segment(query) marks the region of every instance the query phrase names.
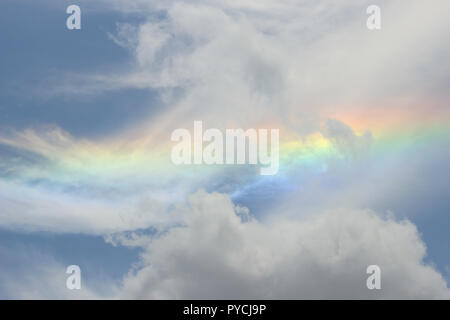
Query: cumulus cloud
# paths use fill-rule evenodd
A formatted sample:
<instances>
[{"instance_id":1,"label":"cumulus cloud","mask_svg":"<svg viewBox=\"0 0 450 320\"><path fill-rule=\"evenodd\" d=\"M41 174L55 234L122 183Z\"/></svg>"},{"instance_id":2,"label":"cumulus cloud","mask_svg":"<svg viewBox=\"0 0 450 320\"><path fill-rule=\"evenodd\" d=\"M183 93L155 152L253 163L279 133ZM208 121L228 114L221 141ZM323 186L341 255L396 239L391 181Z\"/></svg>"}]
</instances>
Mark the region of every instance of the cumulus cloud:
<instances>
[{"instance_id":1,"label":"cumulus cloud","mask_svg":"<svg viewBox=\"0 0 450 320\"><path fill-rule=\"evenodd\" d=\"M267 224L253 220L245 222L237 215L233 204L227 195L200 191L189 198L191 214L187 216L184 226L173 228L153 240L147 247L142 259L143 267L133 272L125 279L123 298L178 299L252 299L311 298L448 299L450 293L442 276L431 266L424 263L426 249L414 225L408 221L397 221L387 217L383 218L370 211L331 211L306 219L290 220L276 219ZM382 291L373 291L366 289L366 267L373 264L379 265L382 271Z\"/></svg>"}]
</instances>

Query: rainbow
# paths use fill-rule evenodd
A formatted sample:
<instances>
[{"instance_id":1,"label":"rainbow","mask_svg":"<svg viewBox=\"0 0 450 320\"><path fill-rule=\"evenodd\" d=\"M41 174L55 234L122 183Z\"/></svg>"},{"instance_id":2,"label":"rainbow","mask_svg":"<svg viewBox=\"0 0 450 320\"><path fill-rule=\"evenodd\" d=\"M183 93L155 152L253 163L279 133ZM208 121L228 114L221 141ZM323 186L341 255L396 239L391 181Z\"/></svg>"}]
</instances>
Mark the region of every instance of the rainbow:
<instances>
[{"instance_id":1,"label":"rainbow","mask_svg":"<svg viewBox=\"0 0 450 320\"><path fill-rule=\"evenodd\" d=\"M22 163L16 159L3 158L0 167L4 173L0 180L18 183L40 183L50 185L88 185L102 188L114 186L118 187L171 185L179 179L198 186L212 176L227 175L228 168L208 165L176 166L170 162L170 152L173 144L168 137L165 143L161 143L161 135L153 138L146 132L134 139L119 136L102 141L79 140L58 128L45 128L45 130L26 130L22 132L0 135L0 145L7 146L25 155L29 153L39 155L39 161ZM418 150L422 148L439 147L444 142L448 142L450 137L449 114L448 108L443 108L440 113L430 115L424 112L424 108L401 109L373 108L369 113L365 107L364 112L349 112L345 114L334 114L336 119L346 124L353 130L356 141L362 140L363 152L366 158L378 159L410 150ZM329 161L351 161L352 155L347 154L334 139L319 132L313 132L306 136L301 136L282 126L280 130L280 170L277 178L288 180L292 171L303 169L326 172ZM253 183L260 178L248 173L248 182L239 180L240 184ZM264 179L269 182L274 179Z\"/></svg>"}]
</instances>

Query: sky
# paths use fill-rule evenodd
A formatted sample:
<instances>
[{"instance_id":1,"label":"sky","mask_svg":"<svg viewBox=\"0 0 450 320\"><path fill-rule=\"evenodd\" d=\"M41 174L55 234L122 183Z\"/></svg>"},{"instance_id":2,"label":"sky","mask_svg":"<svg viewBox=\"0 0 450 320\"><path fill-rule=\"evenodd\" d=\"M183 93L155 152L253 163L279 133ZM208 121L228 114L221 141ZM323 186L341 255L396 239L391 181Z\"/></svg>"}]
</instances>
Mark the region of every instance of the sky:
<instances>
[{"instance_id":1,"label":"sky","mask_svg":"<svg viewBox=\"0 0 450 320\"><path fill-rule=\"evenodd\" d=\"M448 299L450 295L450 200L448 187L450 152L450 43L448 39L450 4L447 0L424 1L288 0L217 0L213 1L107 0L52 1L3 0L0 4L0 299L383 299ZM232 129L278 129L280 133L279 169L276 175L262 176L254 165L174 165L171 160L171 133L178 128L192 129L196 120L201 120L205 128ZM66 267L77 264L83 273L81 290L66 289ZM66 29L66 8L74 3L81 8L81 30ZM374 3L381 8L381 30L368 30L366 8ZM380 266L382 290L369 290L366 286L368 265Z\"/></svg>"}]
</instances>

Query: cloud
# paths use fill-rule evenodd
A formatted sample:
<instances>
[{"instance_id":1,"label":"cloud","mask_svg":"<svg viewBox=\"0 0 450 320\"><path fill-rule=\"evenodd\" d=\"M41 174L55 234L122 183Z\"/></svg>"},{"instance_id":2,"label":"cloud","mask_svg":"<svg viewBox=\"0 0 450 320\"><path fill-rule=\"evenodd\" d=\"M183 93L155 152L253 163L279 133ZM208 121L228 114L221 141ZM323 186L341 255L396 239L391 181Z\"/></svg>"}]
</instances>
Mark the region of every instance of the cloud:
<instances>
[{"instance_id":1,"label":"cloud","mask_svg":"<svg viewBox=\"0 0 450 320\"><path fill-rule=\"evenodd\" d=\"M190 125L195 120L202 119L209 127L251 127L269 124L286 126L302 135L320 131L322 124L331 118L360 110L363 116L376 107L387 106L391 109L411 110L426 103L429 113L439 113L442 105L448 98L448 92L443 88L450 66L444 58L450 51L450 44L441 38L441 30L449 29L450 23L445 13L450 4L444 0L431 5L421 1L412 1L407 4L400 1L382 2L382 31L370 32L366 27L366 8L370 1L321 2L306 0L277 2L260 0L256 6L252 1L153 1L141 0L129 1L95 2L109 9L124 12L138 12L147 18L143 21L118 24L116 33L108 32L110 39L131 52L129 63L123 66L111 66L109 73L95 69L91 74L67 74L57 81L54 87L39 90L63 94L91 94L128 88L149 89L159 94L164 102L164 111L137 124L142 130L163 132L167 136L173 129ZM84 3L89 11L91 1ZM430 103L431 98L442 103ZM117 134L128 135L122 131Z\"/></svg>"},{"instance_id":2,"label":"cloud","mask_svg":"<svg viewBox=\"0 0 450 320\"><path fill-rule=\"evenodd\" d=\"M136 196L112 201L108 201L99 197L89 197L52 190L44 187L32 187L0 182L0 186L3 190L0 194L0 200L2 207L0 214L0 226L6 228L14 230L57 232L68 233L80 233L102 235L115 232L140 229L152 226L162 226L177 221L177 213L169 210L170 200L158 199L158 195L147 194L143 193Z\"/></svg>"},{"instance_id":3,"label":"cloud","mask_svg":"<svg viewBox=\"0 0 450 320\"><path fill-rule=\"evenodd\" d=\"M323 129L324 137L330 140L330 142L334 144L339 152L346 157L354 158L365 154L369 151L373 138L370 132L367 132L360 136L356 135L351 127L340 121L332 119L329 119L325 124Z\"/></svg>"},{"instance_id":4,"label":"cloud","mask_svg":"<svg viewBox=\"0 0 450 320\"><path fill-rule=\"evenodd\" d=\"M125 279L123 298L154 299L256 299L309 298L448 299L450 294L444 279L432 266L424 264L426 249L414 225L408 221L396 221L390 218L382 218L370 211L333 211L316 215L305 220L294 220L272 219L269 224L252 220L245 222L238 216L229 197L222 194L200 191L190 197L191 214L187 216L184 226L174 228L156 238L147 246L142 258L143 267L133 272ZM366 289L366 267L373 264L379 265L382 271L382 291L373 291Z\"/></svg>"},{"instance_id":5,"label":"cloud","mask_svg":"<svg viewBox=\"0 0 450 320\"><path fill-rule=\"evenodd\" d=\"M429 166L428 155L393 151L394 156L366 160L363 156L376 139L368 133L360 135L334 115L359 110L364 117L372 107L381 105L426 114L435 114L448 98L448 90L442 83L449 73L449 42L442 40L442 30L450 29L449 1L382 2L382 31L373 34L365 28L367 2L339 1L187 1L114 0L97 2L92 5L125 12L139 12L147 20L118 25L116 34L108 33L111 40L131 53L129 65L111 67L109 72L95 70L90 74L66 74L51 88L39 88L51 95L92 94L129 88L157 90L166 104L163 111L102 141L75 138L62 129L28 130L0 136L0 143L24 154L1 159L0 204L0 225L8 228L41 231L102 234L109 243L146 247L141 268L132 270L124 282L124 298L449 298L448 289L440 274L424 262L426 251L415 226L410 222L381 217L363 207L389 206L394 201L413 204L412 195L421 194L424 182L437 174L417 175L421 168ZM159 146L169 141L171 131L180 127L190 128L193 120L202 119L209 128L279 126L301 138L320 131L349 162L342 166L331 161L317 174L301 167L281 183L296 185L288 203L276 195L265 220L242 222L236 213L242 214L225 194L199 192L190 198L190 207L183 206L186 196L200 185L216 191L244 190L250 185L262 185L258 194L246 197L246 201L259 201L274 184L255 182L249 171L213 169L204 174L192 169L166 169L154 162ZM30 279L25 282L6 282L14 297L38 297L39 282ZM382 291L370 291L365 288L366 266L377 263L382 269ZM150 237L124 231L145 229L157 225L165 232ZM41 272L51 278L60 267L48 266ZM58 293L50 279L48 292L66 297L65 292ZM432 144L428 150L436 148L433 158L442 157L442 150ZM431 94L436 103L421 105ZM385 123L386 113L374 120ZM184 221L184 226L172 227Z\"/></svg>"},{"instance_id":6,"label":"cloud","mask_svg":"<svg viewBox=\"0 0 450 320\"><path fill-rule=\"evenodd\" d=\"M449 28L449 22L445 13L450 4L443 0L432 5L419 1L413 1L407 4L399 1L382 3L382 31L372 33L366 29L366 8L371 1L318 2L310 0L277 2L260 0L256 6L252 1L142 1L115 1L111 8L124 11L134 10L146 13L149 20L137 25L120 25L113 41L132 50L134 68L126 71L88 75L86 89L103 86L106 90L128 87L168 89L175 87L187 90L184 98L178 105L181 110L205 116L212 110L219 112L226 107L230 115L235 111L244 112L244 119L250 121L251 117L260 117L262 112L273 117L284 112L285 122L292 118L297 122L306 117L305 125L313 120L315 113L329 112L332 105L339 105L341 109L346 105L365 104L394 100L398 103L412 95L418 97L431 91L437 96L448 97L442 85L450 67L442 58L450 51L449 43L441 40L441 31ZM151 15L161 11L165 14L158 18Z\"/></svg>"}]
</instances>

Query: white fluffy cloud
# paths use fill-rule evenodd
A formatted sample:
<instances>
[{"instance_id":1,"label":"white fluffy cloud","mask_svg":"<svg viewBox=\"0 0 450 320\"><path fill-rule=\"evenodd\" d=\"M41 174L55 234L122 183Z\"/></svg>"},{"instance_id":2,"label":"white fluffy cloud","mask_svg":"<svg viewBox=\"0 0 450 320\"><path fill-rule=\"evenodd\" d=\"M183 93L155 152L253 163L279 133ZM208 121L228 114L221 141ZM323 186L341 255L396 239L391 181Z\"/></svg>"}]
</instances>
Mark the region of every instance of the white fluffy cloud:
<instances>
[{"instance_id":1,"label":"white fluffy cloud","mask_svg":"<svg viewBox=\"0 0 450 320\"><path fill-rule=\"evenodd\" d=\"M286 220L274 219L265 224L254 220L242 222L228 196L216 193L210 194L200 191L190 197L190 212L184 226L171 229L151 242L142 258L143 267L126 277L123 298L189 299L214 298L218 299L263 298L270 299L293 298L368 298L445 299L450 297L450 293L443 278L432 266L424 264L426 249L414 225L407 221L395 221L389 218L382 218L370 211L351 211L322 213L307 219ZM373 264L379 265L382 271L382 291L373 291L366 289L366 267ZM297 209L301 215L301 207Z\"/></svg>"},{"instance_id":2,"label":"white fluffy cloud","mask_svg":"<svg viewBox=\"0 0 450 320\"><path fill-rule=\"evenodd\" d=\"M450 51L448 41L442 41L442 30L447 30L450 25L446 13L450 7L448 1L442 0L430 4L420 1L405 2L401 1L382 2L382 31L372 33L366 29L366 9L371 1L314 1L310 0L288 1L234 1L118 1L114 8L120 10L134 10L146 13L164 10L168 18L157 19L153 18L137 26L120 25L116 40L132 49L136 69L132 72L92 77L106 88L116 88L121 86L162 88L181 87L188 91L182 110L192 112L198 108L220 111L224 106L246 112L242 107L251 112L261 107L267 112L275 108L274 115L281 109L293 113L299 109L305 111L329 104L361 103L373 98L381 102L385 98L400 97L413 93L418 94L437 86L447 74L450 66L440 58ZM423 79L426 75L428 82L424 84ZM92 82L87 85L92 90Z\"/></svg>"}]
</instances>

